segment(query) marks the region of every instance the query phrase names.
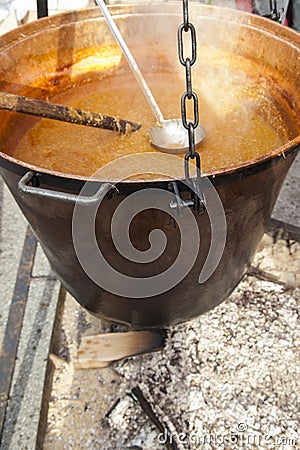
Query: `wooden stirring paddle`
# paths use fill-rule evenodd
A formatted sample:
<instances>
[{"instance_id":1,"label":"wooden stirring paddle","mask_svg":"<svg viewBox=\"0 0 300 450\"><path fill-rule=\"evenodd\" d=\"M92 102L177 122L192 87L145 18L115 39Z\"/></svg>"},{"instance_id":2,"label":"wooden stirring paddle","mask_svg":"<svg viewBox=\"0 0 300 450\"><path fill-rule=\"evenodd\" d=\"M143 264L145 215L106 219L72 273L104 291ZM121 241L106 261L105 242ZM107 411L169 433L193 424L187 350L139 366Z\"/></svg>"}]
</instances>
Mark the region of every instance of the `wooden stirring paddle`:
<instances>
[{"instance_id":1,"label":"wooden stirring paddle","mask_svg":"<svg viewBox=\"0 0 300 450\"><path fill-rule=\"evenodd\" d=\"M72 107L53 103L4 92L0 92L0 110L4 110L26 114L51 119L82 125L115 131L124 134L136 131L141 128L141 124L109 116L82 110Z\"/></svg>"}]
</instances>

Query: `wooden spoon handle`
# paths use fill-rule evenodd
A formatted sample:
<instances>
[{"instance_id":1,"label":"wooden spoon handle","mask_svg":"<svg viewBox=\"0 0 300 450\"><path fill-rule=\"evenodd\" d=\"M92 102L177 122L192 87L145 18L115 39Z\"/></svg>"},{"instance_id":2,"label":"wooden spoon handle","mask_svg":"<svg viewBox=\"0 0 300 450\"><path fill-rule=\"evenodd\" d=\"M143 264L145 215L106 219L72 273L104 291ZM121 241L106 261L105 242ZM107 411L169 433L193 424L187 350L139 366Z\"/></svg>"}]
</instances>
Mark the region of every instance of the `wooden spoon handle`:
<instances>
[{"instance_id":1,"label":"wooden spoon handle","mask_svg":"<svg viewBox=\"0 0 300 450\"><path fill-rule=\"evenodd\" d=\"M110 130L119 132L124 134L138 130L141 126L141 124L109 116L82 110L73 107L56 104L37 99L24 97L19 95L4 92L0 92L0 110L4 110L22 113L45 118L51 119L82 125Z\"/></svg>"}]
</instances>

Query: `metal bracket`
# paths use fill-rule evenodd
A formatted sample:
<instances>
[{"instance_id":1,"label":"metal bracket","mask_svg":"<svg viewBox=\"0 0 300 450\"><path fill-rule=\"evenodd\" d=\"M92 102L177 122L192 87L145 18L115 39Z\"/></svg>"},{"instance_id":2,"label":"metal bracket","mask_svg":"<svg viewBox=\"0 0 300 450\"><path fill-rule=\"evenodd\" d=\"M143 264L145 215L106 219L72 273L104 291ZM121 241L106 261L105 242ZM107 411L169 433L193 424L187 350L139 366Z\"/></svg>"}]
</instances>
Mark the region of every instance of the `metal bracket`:
<instances>
[{"instance_id":1,"label":"metal bracket","mask_svg":"<svg viewBox=\"0 0 300 450\"><path fill-rule=\"evenodd\" d=\"M252 4L253 6L253 13L257 14L261 16L280 23L283 24L286 17L289 4L289 0L270 0L267 2L260 0L253 0Z\"/></svg>"},{"instance_id":2,"label":"metal bracket","mask_svg":"<svg viewBox=\"0 0 300 450\"><path fill-rule=\"evenodd\" d=\"M191 207L199 213L203 213L205 210L205 203L206 203L204 194L201 191L197 185L196 180L192 179L191 181L192 185L191 190L192 198L188 200L184 200L182 199L179 191L178 186L176 181L172 182L172 186L176 199L171 201L169 205L170 209L173 210L175 209L180 217L182 217L184 208Z\"/></svg>"}]
</instances>

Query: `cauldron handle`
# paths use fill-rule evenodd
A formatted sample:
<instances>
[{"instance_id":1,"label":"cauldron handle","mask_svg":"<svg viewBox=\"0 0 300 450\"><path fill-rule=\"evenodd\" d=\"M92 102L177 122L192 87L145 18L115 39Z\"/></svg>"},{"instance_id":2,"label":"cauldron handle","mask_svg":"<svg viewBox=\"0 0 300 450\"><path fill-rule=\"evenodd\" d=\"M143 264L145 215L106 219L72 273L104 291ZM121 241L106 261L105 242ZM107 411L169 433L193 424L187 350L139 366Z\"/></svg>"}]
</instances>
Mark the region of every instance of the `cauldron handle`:
<instances>
[{"instance_id":1,"label":"cauldron handle","mask_svg":"<svg viewBox=\"0 0 300 450\"><path fill-rule=\"evenodd\" d=\"M69 203L79 203L85 205L92 205L96 203L100 203L102 198L115 186L109 183L99 183L99 186L96 192L91 195L73 194L49 189L28 185L39 175L31 171L29 171L23 175L23 176L19 181L17 187L20 194L24 196L31 195L37 196L41 198L45 198L54 200L58 200ZM93 181L91 184L95 188L95 184Z\"/></svg>"}]
</instances>

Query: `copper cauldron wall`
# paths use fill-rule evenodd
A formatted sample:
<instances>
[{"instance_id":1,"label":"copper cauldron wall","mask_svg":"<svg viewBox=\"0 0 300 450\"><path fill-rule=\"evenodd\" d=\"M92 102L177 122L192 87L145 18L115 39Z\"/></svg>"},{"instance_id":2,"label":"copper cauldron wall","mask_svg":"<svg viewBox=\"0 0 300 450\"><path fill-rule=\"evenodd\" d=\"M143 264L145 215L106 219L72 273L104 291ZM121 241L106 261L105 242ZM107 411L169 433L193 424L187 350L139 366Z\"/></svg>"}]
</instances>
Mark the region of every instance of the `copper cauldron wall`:
<instances>
[{"instance_id":1,"label":"copper cauldron wall","mask_svg":"<svg viewBox=\"0 0 300 450\"><path fill-rule=\"evenodd\" d=\"M161 295L140 299L117 296L100 288L86 274L79 263L73 247L72 232L72 218L76 196L85 182L84 178L50 171L21 162L1 152L1 174L38 238L54 270L64 285L85 308L98 317L140 328L162 327L188 320L207 311L222 302L236 286L247 269L270 218L273 207L285 177L299 149L299 92L299 71L300 39L298 34L262 18L235 11L193 4L192 9L199 29L207 28L207 45L217 48L223 46L246 65L259 68L258 76L268 78L276 97L289 118L295 135L286 145L264 156L240 165L208 174L222 200L227 219L227 236L225 249L219 265L211 277L201 286L198 282L198 276L208 252L210 243L210 224L206 213L195 215L201 234L201 245L196 262L190 272L178 285ZM22 27L22 33L16 30L3 37L0 43L0 89L43 98L65 88L72 82L69 69L74 63L74 48L79 51L113 41L96 8L49 18ZM110 234L110 221L106 220L127 195L149 185L146 181L118 184L118 194L107 196L97 214L96 228L99 244L105 248L116 268L126 273L149 277L166 266L166 261L172 260L176 255L179 237L178 232L165 213L146 211L139 215L134 224L133 242L142 248L147 246L149 232L154 228L164 230L169 244L164 254L156 264L145 265L128 262L116 253ZM124 35L133 43L140 32L142 46L151 47L154 27L161 31L162 51L157 57L158 62L169 45L169 34L159 27L158 21L176 24L180 23L181 4L158 5L112 7ZM9 132L12 123L17 120L22 130L22 119L1 112L0 136L4 139L11 139ZM239 28L239 41L233 46L225 31L231 28ZM175 42L168 55L174 65L178 64ZM167 190L169 183L162 180L151 184ZM145 70L151 70L152 62L144 58ZM77 73L77 80L84 75Z\"/></svg>"}]
</instances>

